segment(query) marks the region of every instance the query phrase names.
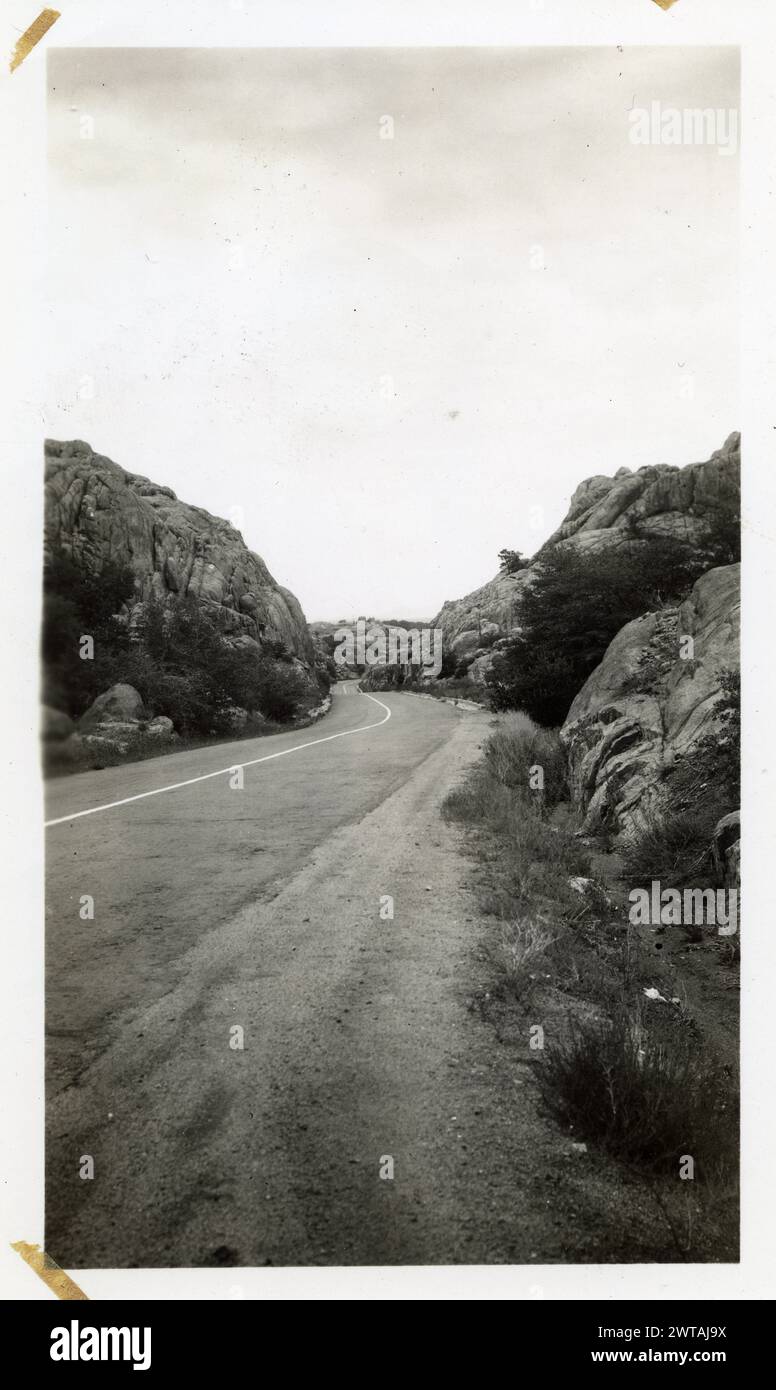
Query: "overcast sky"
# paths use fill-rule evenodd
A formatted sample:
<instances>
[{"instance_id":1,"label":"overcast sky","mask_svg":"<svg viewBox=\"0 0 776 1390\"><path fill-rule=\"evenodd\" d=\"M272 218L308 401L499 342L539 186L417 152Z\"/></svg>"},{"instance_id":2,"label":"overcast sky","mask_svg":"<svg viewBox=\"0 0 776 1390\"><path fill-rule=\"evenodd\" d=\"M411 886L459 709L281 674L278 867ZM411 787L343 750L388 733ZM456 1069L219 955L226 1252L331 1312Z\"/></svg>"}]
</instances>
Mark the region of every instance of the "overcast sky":
<instances>
[{"instance_id":1,"label":"overcast sky","mask_svg":"<svg viewBox=\"0 0 776 1390\"><path fill-rule=\"evenodd\" d=\"M368 614L424 619L495 574L501 546L533 552L562 518L574 487L587 475L658 462L683 464L707 457L738 424L736 249L738 159L709 146L632 145L630 107L738 107L738 60L734 49L174 50L50 50L50 379L48 435L84 439L123 466L172 487L182 499L234 520L279 581L296 592L310 620Z\"/></svg>"}]
</instances>

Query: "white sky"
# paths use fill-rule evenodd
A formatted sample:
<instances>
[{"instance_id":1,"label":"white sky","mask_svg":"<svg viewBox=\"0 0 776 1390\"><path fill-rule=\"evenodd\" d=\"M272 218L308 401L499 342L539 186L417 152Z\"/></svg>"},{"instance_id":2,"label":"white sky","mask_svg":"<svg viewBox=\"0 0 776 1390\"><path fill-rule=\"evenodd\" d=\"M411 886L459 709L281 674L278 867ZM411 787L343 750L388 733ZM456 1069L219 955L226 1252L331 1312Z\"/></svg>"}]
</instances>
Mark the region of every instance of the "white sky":
<instances>
[{"instance_id":1,"label":"white sky","mask_svg":"<svg viewBox=\"0 0 776 1390\"><path fill-rule=\"evenodd\" d=\"M577 483L592 473L706 458L738 424L736 252L738 161L709 146L634 146L629 139L630 106L738 107L738 61L734 49L260 50L50 50L50 377L48 435L84 439L122 465L173 487L182 499L233 519L279 580L297 594L310 620L368 614L424 619L493 575L502 545L532 552L557 524ZM394 140L380 140L380 116L395 120ZM80 137L84 115L94 119L93 139ZM545 514L537 529L529 523L535 506ZM386 375L396 394L384 399Z\"/></svg>"}]
</instances>

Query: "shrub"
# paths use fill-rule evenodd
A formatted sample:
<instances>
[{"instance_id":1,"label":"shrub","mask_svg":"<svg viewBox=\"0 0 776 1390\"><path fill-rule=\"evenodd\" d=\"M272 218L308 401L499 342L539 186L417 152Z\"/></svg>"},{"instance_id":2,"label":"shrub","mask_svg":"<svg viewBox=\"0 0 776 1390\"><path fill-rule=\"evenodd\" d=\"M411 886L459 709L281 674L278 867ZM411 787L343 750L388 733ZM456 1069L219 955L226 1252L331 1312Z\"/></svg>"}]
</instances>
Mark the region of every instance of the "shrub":
<instances>
[{"instance_id":1,"label":"shrub","mask_svg":"<svg viewBox=\"0 0 776 1390\"><path fill-rule=\"evenodd\" d=\"M568 794L566 760L557 731L539 728L525 715L517 713L504 720L485 745L485 756L497 779L507 786L530 792L535 802L543 808L549 808L565 800ZM532 769L541 769L544 785L540 795L536 796L531 784Z\"/></svg>"},{"instance_id":2,"label":"shrub","mask_svg":"<svg viewBox=\"0 0 776 1390\"><path fill-rule=\"evenodd\" d=\"M660 612L656 617L655 629L650 640L636 661L636 668L631 675L623 680L620 688L623 693L631 691L642 694L647 692L657 693L662 690L665 680L676 663L678 650L678 609L669 608Z\"/></svg>"},{"instance_id":3,"label":"shrub","mask_svg":"<svg viewBox=\"0 0 776 1390\"><path fill-rule=\"evenodd\" d=\"M146 603L138 628L142 648L132 656L135 679L131 681L157 713L168 713L184 733L229 731L231 706L259 710L265 717L283 723L294 717L305 692L304 685L293 666L281 657L279 661L254 649L236 646L224 639L216 616L191 597L166 604L154 599Z\"/></svg>"},{"instance_id":4,"label":"shrub","mask_svg":"<svg viewBox=\"0 0 776 1390\"><path fill-rule=\"evenodd\" d=\"M171 717L178 731L188 736L230 731L232 706L257 709L269 719L282 723L294 717L307 690L283 642L268 642L262 651L233 644L222 633L219 610L190 597L148 598L137 615L131 635L115 613L134 593L134 579L129 567L107 565L98 579L81 569L70 556L55 552L45 567L42 642L44 700L78 718L99 693L119 681L134 685L151 711ZM94 660L82 661L79 655L79 637L87 632L95 638ZM320 689L326 686L326 670L318 672Z\"/></svg>"},{"instance_id":5,"label":"shrub","mask_svg":"<svg viewBox=\"0 0 776 1390\"><path fill-rule=\"evenodd\" d=\"M531 562L523 556L521 552L505 548L499 551L499 565L501 573L510 574L514 574L527 567Z\"/></svg>"},{"instance_id":6,"label":"shrub","mask_svg":"<svg viewBox=\"0 0 776 1390\"><path fill-rule=\"evenodd\" d=\"M285 642L281 639L274 639L264 638L262 644L262 651L265 655L281 661L290 662L292 659L292 655Z\"/></svg>"},{"instance_id":7,"label":"shrub","mask_svg":"<svg viewBox=\"0 0 776 1390\"><path fill-rule=\"evenodd\" d=\"M632 883L644 885L658 879L664 886L677 888L717 886L717 875L713 864L712 845L714 830L722 812L712 804L701 804L690 810L665 809L646 813L640 825L632 830L622 841L623 875Z\"/></svg>"},{"instance_id":8,"label":"shrub","mask_svg":"<svg viewBox=\"0 0 776 1390\"><path fill-rule=\"evenodd\" d=\"M326 660L316 655L314 673L319 690L324 697L330 692L331 686L339 677L339 671L335 664L330 658Z\"/></svg>"},{"instance_id":9,"label":"shrub","mask_svg":"<svg viewBox=\"0 0 776 1390\"><path fill-rule=\"evenodd\" d=\"M295 717L305 693L304 684L294 669L284 669L267 662L262 664L258 673L252 697L254 704L265 717L280 722L286 722Z\"/></svg>"},{"instance_id":10,"label":"shrub","mask_svg":"<svg viewBox=\"0 0 776 1390\"><path fill-rule=\"evenodd\" d=\"M43 668L42 695L44 702L65 710L74 718L79 718L98 693L119 678L113 674L116 663L128 646L127 627L115 617L134 592L134 576L130 567L111 562L106 564L99 579L82 570L72 556L56 548L47 555L44 564L41 645ZM94 660L82 660L79 654L80 639L85 634L94 638Z\"/></svg>"},{"instance_id":11,"label":"shrub","mask_svg":"<svg viewBox=\"0 0 776 1390\"><path fill-rule=\"evenodd\" d=\"M494 657L493 666L486 679L494 709L521 708L543 726L561 725L575 696L602 657L611 640L627 622L649 610L682 600L709 563L683 542L662 536L643 537L635 530L621 540L591 554L570 545L553 547L544 552L536 563L532 579L520 595L519 634Z\"/></svg>"},{"instance_id":12,"label":"shrub","mask_svg":"<svg viewBox=\"0 0 776 1390\"><path fill-rule=\"evenodd\" d=\"M613 1021L591 1020L571 1022L565 1039L549 1041L536 1074L546 1105L558 1118L572 1128L577 1136L594 1141L616 1156L647 1172L678 1175L681 1157L689 1154L695 1161L695 1177L708 1181L724 1181L734 1170L736 1100L723 1067L696 1054L692 1040L677 1030L669 1045L651 1042L638 1022L622 1012Z\"/></svg>"},{"instance_id":13,"label":"shrub","mask_svg":"<svg viewBox=\"0 0 776 1390\"><path fill-rule=\"evenodd\" d=\"M91 633L112 630L113 619L134 592L134 573L128 564L108 560L102 567L98 576L80 566L73 556L60 548L55 548L47 555L44 565L44 597L57 595L70 601L77 610L79 621L84 624L84 631Z\"/></svg>"},{"instance_id":14,"label":"shrub","mask_svg":"<svg viewBox=\"0 0 776 1390\"><path fill-rule=\"evenodd\" d=\"M579 909L580 898L569 885L569 879L590 874L590 851L572 832L550 822L548 810L563 799L565 788L563 757L556 734L538 729L525 715L515 715L506 720L485 745L483 760L472 768L462 785L452 791L442 804L444 818L488 830L499 847L482 908L505 921L554 914L556 919L570 919ZM544 759L545 791L530 788L529 768Z\"/></svg>"},{"instance_id":15,"label":"shrub","mask_svg":"<svg viewBox=\"0 0 776 1390\"><path fill-rule=\"evenodd\" d=\"M484 764L480 763L471 770L465 780L445 796L442 805L442 815L445 820L456 822L466 825L475 825L486 820L491 800L491 778Z\"/></svg>"},{"instance_id":16,"label":"shrub","mask_svg":"<svg viewBox=\"0 0 776 1390\"><path fill-rule=\"evenodd\" d=\"M512 639L497 655L485 680L491 707L497 711L515 709L524 710L539 723L549 727L562 725L575 694L597 663L592 657L582 668L570 657L548 647L531 649L527 638L522 635Z\"/></svg>"}]
</instances>

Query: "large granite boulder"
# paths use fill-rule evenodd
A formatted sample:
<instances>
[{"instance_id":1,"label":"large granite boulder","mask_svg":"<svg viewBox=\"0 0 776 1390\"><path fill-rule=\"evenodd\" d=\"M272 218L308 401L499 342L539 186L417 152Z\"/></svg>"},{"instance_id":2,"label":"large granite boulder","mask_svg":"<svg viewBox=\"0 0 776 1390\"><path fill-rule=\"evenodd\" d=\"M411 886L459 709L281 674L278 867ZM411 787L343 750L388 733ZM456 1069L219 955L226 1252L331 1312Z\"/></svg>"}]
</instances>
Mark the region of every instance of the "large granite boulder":
<instances>
[{"instance_id":1,"label":"large granite boulder","mask_svg":"<svg viewBox=\"0 0 776 1390\"><path fill-rule=\"evenodd\" d=\"M146 736L163 741L176 738L172 719L166 716L158 716L148 722L144 731Z\"/></svg>"},{"instance_id":2,"label":"large granite boulder","mask_svg":"<svg viewBox=\"0 0 776 1390\"><path fill-rule=\"evenodd\" d=\"M146 711L140 694L133 686L123 683L117 683L108 690L99 695L85 712L78 723L81 732L96 732L100 727L110 725L124 725L123 731L129 731L145 718Z\"/></svg>"},{"instance_id":3,"label":"large granite boulder","mask_svg":"<svg viewBox=\"0 0 776 1390\"><path fill-rule=\"evenodd\" d=\"M497 637L499 633L499 626L489 621L484 621L479 628L466 629L455 637L450 644L451 649L460 659L477 651L485 645L484 639Z\"/></svg>"},{"instance_id":4,"label":"large granite boulder","mask_svg":"<svg viewBox=\"0 0 776 1390\"><path fill-rule=\"evenodd\" d=\"M118 683L97 697L79 720L78 730L83 746L97 753L105 750L126 753L145 725L146 712L140 693L132 686L125 683Z\"/></svg>"},{"instance_id":5,"label":"large granite boulder","mask_svg":"<svg viewBox=\"0 0 776 1390\"><path fill-rule=\"evenodd\" d=\"M740 565L713 568L698 580L686 602L679 608L650 613L627 624L614 638L600 663L573 702L560 736L567 752L572 800L585 811L585 830L595 831L604 827L617 832L638 824L645 812L662 801L664 779L705 734L714 732L723 673L739 665Z\"/></svg>"}]
</instances>

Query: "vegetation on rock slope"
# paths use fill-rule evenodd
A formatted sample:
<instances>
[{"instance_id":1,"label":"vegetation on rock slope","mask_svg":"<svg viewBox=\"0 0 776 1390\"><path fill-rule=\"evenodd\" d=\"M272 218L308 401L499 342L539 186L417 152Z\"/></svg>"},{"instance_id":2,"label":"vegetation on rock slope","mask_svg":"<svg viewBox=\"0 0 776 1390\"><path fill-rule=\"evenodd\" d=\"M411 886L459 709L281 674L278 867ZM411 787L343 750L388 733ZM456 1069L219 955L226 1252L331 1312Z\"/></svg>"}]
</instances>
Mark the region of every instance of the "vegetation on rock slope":
<instances>
[{"instance_id":1,"label":"vegetation on rock slope","mask_svg":"<svg viewBox=\"0 0 776 1390\"><path fill-rule=\"evenodd\" d=\"M279 723L293 718L309 690L290 654L277 642L242 647L224 637L217 612L192 596L151 597L136 609L131 627L121 610L134 596L134 576L130 566L109 562L96 577L61 550L51 551L45 564L42 643L44 703L79 719L97 695L120 681L137 688L149 713L170 717L177 732L187 736L226 732L231 730L230 711L237 705ZM93 637L93 658L81 659L81 636ZM322 691L329 686L324 673L318 679Z\"/></svg>"}]
</instances>

